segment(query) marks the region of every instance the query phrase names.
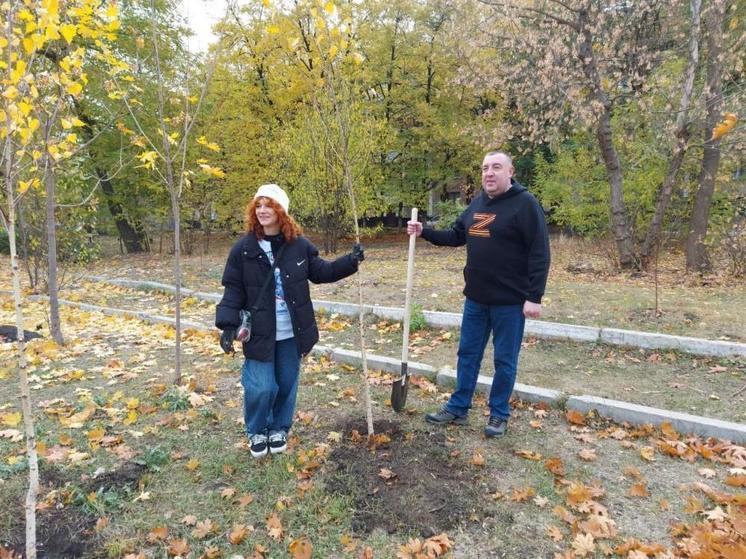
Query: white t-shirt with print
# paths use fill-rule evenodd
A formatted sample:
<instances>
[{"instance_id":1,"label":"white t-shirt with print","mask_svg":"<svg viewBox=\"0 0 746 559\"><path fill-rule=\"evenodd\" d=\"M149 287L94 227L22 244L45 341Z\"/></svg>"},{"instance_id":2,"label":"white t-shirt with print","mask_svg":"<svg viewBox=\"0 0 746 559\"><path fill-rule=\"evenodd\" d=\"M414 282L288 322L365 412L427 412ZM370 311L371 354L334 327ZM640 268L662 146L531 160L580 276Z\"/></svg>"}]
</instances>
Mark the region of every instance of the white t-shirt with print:
<instances>
[{"instance_id":1,"label":"white t-shirt with print","mask_svg":"<svg viewBox=\"0 0 746 559\"><path fill-rule=\"evenodd\" d=\"M294 336L292 324L286 301L285 301L280 269L276 267L274 268L275 284L276 334L276 341L285 340ZM259 244L266 254L271 266L274 262L274 258L271 243L265 239L261 239Z\"/></svg>"}]
</instances>

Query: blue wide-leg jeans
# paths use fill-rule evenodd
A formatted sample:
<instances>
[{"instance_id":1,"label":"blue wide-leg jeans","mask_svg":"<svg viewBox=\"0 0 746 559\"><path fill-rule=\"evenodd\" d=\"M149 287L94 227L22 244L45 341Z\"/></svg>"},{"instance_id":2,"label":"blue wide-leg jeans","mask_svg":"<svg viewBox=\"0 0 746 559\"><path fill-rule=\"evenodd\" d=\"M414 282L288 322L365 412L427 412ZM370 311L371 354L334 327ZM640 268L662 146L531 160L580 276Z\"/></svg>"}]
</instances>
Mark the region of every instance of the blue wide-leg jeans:
<instances>
[{"instance_id":1,"label":"blue wide-leg jeans","mask_svg":"<svg viewBox=\"0 0 746 559\"><path fill-rule=\"evenodd\" d=\"M246 359L243 366L241 382L244 389L244 419L247 435L277 431L289 432L294 416L300 366L300 359L295 338L276 341L274 359L267 362Z\"/></svg>"},{"instance_id":2,"label":"blue wide-leg jeans","mask_svg":"<svg viewBox=\"0 0 746 559\"><path fill-rule=\"evenodd\" d=\"M447 411L459 417L467 415L471 405L485 348L491 332L493 336L495 370L489 398L490 415L503 419L508 419L510 415L509 401L515 383L518 359L525 323L523 312L523 305L482 305L467 298L464 303L457 366L457 386L445 407Z\"/></svg>"}]
</instances>

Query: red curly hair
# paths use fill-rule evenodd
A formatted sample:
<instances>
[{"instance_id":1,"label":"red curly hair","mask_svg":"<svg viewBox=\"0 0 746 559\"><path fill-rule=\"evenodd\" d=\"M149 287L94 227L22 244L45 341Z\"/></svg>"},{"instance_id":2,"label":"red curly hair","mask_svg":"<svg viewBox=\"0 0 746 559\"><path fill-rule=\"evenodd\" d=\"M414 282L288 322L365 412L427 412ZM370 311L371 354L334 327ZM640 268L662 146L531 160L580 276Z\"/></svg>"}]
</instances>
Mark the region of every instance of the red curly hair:
<instances>
[{"instance_id":1,"label":"red curly hair","mask_svg":"<svg viewBox=\"0 0 746 559\"><path fill-rule=\"evenodd\" d=\"M249 233L253 232L258 240L264 239L264 230L256 215L256 210L260 203L264 203L275 211L278 217L281 232L286 242L292 242L302 234L302 230L292 217L287 214L282 206L273 199L266 197L258 197L248 203L245 210L245 231Z\"/></svg>"}]
</instances>

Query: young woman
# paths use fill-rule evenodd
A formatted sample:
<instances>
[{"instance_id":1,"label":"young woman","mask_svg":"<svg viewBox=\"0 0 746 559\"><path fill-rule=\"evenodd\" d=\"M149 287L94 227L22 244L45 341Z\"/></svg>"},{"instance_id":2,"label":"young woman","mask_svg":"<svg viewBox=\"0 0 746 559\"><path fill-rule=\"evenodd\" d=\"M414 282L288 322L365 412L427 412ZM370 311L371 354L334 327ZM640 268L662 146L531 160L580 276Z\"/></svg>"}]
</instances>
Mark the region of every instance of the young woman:
<instances>
[{"instance_id":1,"label":"young woman","mask_svg":"<svg viewBox=\"0 0 746 559\"><path fill-rule=\"evenodd\" d=\"M337 281L355 273L364 256L362 246L355 245L351 253L332 261L322 260L313 244L303 236L300 228L288 213L289 198L282 188L273 183L260 186L245 212L246 235L233 246L229 254L222 279L224 294L216 310L216 326L222 330L221 346L226 353L232 352L238 329L242 322L242 311L250 311L250 337L243 341L244 364L242 370L242 385L244 389L244 420L252 457L256 458L285 451L294 413L301 357L310 351L319 338L308 282L325 283Z\"/></svg>"}]
</instances>

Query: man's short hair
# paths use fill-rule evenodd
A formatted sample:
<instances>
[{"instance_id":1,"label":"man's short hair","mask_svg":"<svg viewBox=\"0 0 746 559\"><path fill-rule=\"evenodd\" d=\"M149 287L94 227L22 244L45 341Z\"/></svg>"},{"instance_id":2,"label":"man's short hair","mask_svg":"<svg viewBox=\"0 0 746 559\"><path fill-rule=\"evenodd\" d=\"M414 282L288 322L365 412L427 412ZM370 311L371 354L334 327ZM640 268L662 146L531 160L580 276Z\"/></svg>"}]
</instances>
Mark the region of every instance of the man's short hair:
<instances>
[{"instance_id":1,"label":"man's short hair","mask_svg":"<svg viewBox=\"0 0 746 559\"><path fill-rule=\"evenodd\" d=\"M499 154L504 156L508 161L510 165L513 165L512 157L505 152L500 150L492 150L485 153L484 157L490 156L493 155L497 155Z\"/></svg>"}]
</instances>

